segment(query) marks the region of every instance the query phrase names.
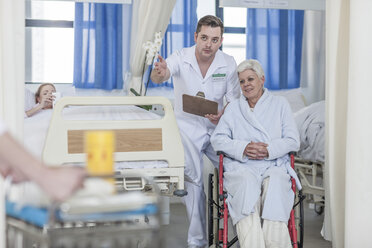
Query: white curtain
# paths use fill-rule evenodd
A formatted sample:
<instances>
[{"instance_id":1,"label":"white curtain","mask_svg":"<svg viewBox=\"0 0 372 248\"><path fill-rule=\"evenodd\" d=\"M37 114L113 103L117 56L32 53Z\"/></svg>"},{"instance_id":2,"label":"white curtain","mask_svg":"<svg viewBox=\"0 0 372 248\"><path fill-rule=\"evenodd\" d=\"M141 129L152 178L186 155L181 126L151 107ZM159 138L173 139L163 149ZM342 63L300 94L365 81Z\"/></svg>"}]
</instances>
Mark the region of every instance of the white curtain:
<instances>
[{"instance_id":1,"label":"white curtain","mask_svg":"<svg viewBox=\"0 0 372 248\"><path fill-rule=\"evenodd\" d=\"M309 105L315 102L320 101L325 99L325 85L326 75L325 71L326 43L325 24L326 15L325 11L320 11L306 10L304 14L304 23L302 51L302 56L301 77L300 84L301 90L306 100L306 104ZM325 190L325 206L323 227L321 232L323 237L328 241L332 240L330 213L329 204L329 186L327 172L329 171L324 171L323 179L323 183Z\"/></svg>"},{"instance_id":2,"label":"white curtain","mask_svg":"<svg viewBox=\"0 0 372 248\"><path fill-rule=\"evenodd\" d=\"M304 14L304 28L303 33L302 56L301 77L300 86L307 101L307 105L325 99L325 11L317 11L307 10Z\"/></svg>"},{"instance_id":3,"label":"white curtain","mask_svg":"<svg viewBox=\"0 0 372 248\"><path fill-rule=\"evenodd\" d=\"M0 113L1 119L5 121L10 131L16 137L20 139L22 136L23 124L24 76L24 58L25 22L24 13L25 5L24 0L0 0ZM5 215L4 206L3 183L0 175L0 248L5 247Z\"/></svg>"},{"instance_id":4,"label":"white curtain","mask_svg":"<svg viewBox=\"0 0 372 248\"><path fill-rule=\"evenodd\" d=\"M143 43L147 41L153 41L155 32L161 31L162 36L164 35L170 19L176 0L137 0L133 2L133 9L132 30L130 63L131 77L129 84L129 88L133 88L139 93L142 85L142 77L145 60L145 52L143 48ZM145 92L143 87L142 94ZM124 82L128 86L128 82Z\"/></svg>"},{"instance_id":5,"label":"white curtain","mask_svg":"<svg viewBox=\"0 0 372 248\"><path fill-rule=\"evenodd\" d=\"M326 27L327 31L326 44L326 67L327 137L327 151L328 155L326 160L329 177L333 247L371 247L371 232L369 228L372 222L372 164L370 156L372 148L371 142L372 138L372 99L371 95L372 89L371 71L372 63L372 31L370 27L372 20L372 1L366 0L326 0Z\"/></svg>"}]
</instances>

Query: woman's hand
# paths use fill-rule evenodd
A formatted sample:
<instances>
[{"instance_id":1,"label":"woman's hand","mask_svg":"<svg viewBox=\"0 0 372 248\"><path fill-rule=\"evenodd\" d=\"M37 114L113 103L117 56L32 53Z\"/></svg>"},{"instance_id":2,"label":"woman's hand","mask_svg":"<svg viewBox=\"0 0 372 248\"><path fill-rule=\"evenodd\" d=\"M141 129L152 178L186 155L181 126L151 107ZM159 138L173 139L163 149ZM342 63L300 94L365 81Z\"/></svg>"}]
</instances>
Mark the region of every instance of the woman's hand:
<instances>
[{"instance_id":1,"label":"woman's hand","mask_svg":"<svg viewBox=\"0 0 372 248\"><path fill-rule=\"evenodd\" d=\"M39 104L41 105L42 109L51 108L52 108L52 103L54 99L54 96L51 94L48 94L40 96L41 100L40 98L40 102Z\"/></svg>"},{"instance_id":2,"label":"woman's hand","mask_svg":"<svg viewBox=\"0 0 372 248\"><path fill-rule=\"evenodd\" d=\"M261 142L250 142L246 147L244 151L244 155L248 156L249 159L256 160L261 160L267 158L269 154L268 153L267 146L269 146L265 143Z\"/></svg>"},{"instance_id":3,"label":"woman's hand","mask_svg":"<svg viewBox=\"0 0 372 248\"><path fill-rule=\"evenodd\" d=\"M55 98L56 97L51 94L47 94L39 97L39 104L36 105L36 106L29 110L25 112L28 117L32 116L38 112L43 109L48 109L52 108L53 102L53 101Z\"/></svg>"}]
</instances>

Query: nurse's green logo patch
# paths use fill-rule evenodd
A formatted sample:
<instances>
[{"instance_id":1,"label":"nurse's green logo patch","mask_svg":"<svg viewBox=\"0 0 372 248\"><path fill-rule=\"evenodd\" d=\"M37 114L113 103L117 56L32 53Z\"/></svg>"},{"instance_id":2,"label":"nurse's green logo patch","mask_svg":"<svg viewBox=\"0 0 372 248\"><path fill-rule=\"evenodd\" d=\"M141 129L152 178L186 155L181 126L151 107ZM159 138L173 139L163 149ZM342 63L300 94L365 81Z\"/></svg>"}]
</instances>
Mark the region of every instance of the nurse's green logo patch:
<instances>
[{"instance_id":1,"label":"nurse's green logo patch","mask_svg":"<svg viewBox=\"0 0 372 248\"><path fill-rule=\"evenodd\" d=\"M218 77L216 78L220 77L224 77L227 75L224 73L218 73L216 74L212 74L212 77Z\"/></svg>"},{"instance_id":2,"label":"nurse's green logo patch","mask_svg":"<svg viewBox=\"0 0 372 248\"><path fill-rule=\"evenodd\" d=\"M226 73L215 73L217 74L212 74L212 81L214 82L221 81L225 80L226 76Z\"/></svg>"}]
</instances>

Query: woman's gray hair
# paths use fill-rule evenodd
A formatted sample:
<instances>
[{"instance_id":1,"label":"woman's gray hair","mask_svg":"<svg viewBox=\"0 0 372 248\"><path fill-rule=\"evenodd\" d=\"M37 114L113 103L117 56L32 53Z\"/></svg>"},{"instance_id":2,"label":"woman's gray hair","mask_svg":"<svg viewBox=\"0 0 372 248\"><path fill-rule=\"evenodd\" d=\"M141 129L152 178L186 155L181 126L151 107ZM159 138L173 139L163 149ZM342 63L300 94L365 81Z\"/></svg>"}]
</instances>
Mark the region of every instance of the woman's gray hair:
<instances>
[{"instance_id":1,"label":"woman's gray hair","mask_svg":"<svg viewBox=\"0 0 372 248\"><path fill-rule=\"evenodd\" d=\"M251 70L255 72L260 79L264 76L265 76L263 69L261 65L258 60L252 59L248 59L250 60L245 60L238 65L237 70L238 74L246 70Z\"/></svg>"}]
</instances>

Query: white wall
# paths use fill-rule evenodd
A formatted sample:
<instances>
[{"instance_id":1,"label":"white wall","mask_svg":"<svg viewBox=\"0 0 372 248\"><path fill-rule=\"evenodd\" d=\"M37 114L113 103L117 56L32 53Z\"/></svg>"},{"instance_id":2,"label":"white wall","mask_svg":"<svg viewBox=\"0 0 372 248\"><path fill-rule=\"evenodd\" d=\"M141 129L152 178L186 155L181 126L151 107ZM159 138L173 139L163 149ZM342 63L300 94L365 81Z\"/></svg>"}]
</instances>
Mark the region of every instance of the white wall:
<instances>
[{"instance_id":1,"label":"white wall","mask_svg":"<svg viewBox=\"0 0 372 248\"><path fill-rule=\"evenodd\" d=\"M199 19L204 16L207 15L215 15L215 0L198 0L197 7L197 18Z\"/></svg>"}]
</instances>

